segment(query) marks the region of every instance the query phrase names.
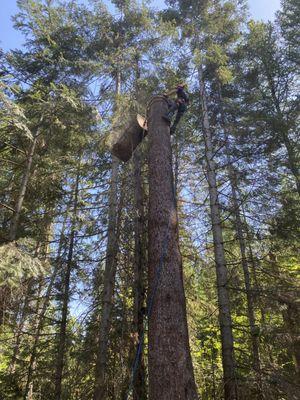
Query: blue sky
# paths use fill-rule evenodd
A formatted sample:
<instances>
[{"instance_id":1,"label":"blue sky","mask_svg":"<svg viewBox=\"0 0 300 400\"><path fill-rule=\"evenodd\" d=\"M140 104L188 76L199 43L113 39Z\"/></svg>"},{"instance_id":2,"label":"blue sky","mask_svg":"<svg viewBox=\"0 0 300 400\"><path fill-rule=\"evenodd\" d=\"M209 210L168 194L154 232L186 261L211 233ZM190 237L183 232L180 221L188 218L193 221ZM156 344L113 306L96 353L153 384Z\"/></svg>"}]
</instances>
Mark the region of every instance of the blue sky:
<instances>
[{"instance_id":1,"label":"blue sky","mask_svg":"<svg viewBox=\"0 0 300 400\"><path fill-rule=\"evenodd\" d=\"M1 4L0 23L0 46L5 50L20 47L23 41L21 34L13 29L11 18L17 11L16 0L0 0ZM254 19L262 19L264 20L273 19L275 12L279 9L280 5L280 0L248 0L249 4L250 13ZM162 8L163 0L155 0L151 2L153 5Z\"/></svg>"}]
</instances>

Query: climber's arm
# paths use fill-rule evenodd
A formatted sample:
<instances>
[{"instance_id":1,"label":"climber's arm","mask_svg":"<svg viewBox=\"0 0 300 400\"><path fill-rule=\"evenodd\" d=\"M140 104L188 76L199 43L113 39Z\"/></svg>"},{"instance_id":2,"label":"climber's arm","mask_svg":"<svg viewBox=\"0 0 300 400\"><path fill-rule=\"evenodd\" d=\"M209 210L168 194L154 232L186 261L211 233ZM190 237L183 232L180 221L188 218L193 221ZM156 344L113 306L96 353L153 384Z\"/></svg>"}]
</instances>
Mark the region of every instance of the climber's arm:
<instances>
[{"instance_id":1,"label":"climber's arm","mask_svg":"<svg viewBox=\"0 0 300 400\"><path fill-rule=\"evenodd\" d=\"M172 95L177 93L177 88L174 89L168 92L165 92L164 95L165 96L167 97L172 96Z\"/></svg>"}]
</instances>

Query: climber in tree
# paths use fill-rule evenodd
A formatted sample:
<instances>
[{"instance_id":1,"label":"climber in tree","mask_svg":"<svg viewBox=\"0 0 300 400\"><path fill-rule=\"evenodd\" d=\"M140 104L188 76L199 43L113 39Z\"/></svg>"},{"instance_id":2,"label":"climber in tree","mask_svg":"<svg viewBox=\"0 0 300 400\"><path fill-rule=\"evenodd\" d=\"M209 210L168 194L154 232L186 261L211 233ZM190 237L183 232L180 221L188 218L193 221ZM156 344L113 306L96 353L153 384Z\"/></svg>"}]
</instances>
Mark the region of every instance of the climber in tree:
<instances>
[{"instance_id":1,"label":"climber in tree","mask_svg":"<svg viewBox=\"0 0 300 400\"><path fill-rule=\"evenodd\" d=\"M176 117L174 122L170 129L170 134L174 133L179 122L183 114L186 112L187 108L187 104L189 103L189 99L188 95L184 90L185 85L183 84L179 84L176 88L167 93L163 95L168 98L169 105L169 109L168 112L162 117L170 124L171 124L171 120L175 112L177 111ZM177 97L175 101L169 99L169 95L170 96L176 93Z\"/></svg>"}]
</instances>

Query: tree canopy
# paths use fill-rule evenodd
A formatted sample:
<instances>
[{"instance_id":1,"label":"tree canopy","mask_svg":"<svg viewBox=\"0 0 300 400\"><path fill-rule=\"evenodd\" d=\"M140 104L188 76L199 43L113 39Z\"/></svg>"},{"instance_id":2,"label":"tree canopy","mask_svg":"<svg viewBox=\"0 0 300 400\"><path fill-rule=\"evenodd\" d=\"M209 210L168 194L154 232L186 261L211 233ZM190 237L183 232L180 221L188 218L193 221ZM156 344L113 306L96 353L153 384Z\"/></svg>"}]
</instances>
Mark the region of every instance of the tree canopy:
<instances>
[{"instance_id":1,"label":"tree canopy","mask_svg":"<svg viewBox=\"0 0 300 400\"><path fill-rule=\"evenodd\" d=\"M298 400L300 391L299 272L300 207L299 90L299 1L283 0L274 21L263 22L249 19L246 0L168 0L163 11L133 0L114 0L108 5L100 0L85 2L70 0L17 0L19 11L13 18L14 27L23 34L24 46L6 52L0 49L0 364L0 399L46 400L168 400L169 386L159 387L160 367L180 381L179 367L191 385L185 392L186 399L217 400ZM151 115L150 130L160 125L148 101L173 89L183 81L190 96L189 106L172 136L147 135L126 164L111 155L110 141L134 114ZM155 347L174 345L165 335L159 343L153 336L149 306L154 284L158 303L153 319L156 330L173 339L179 326L183 367L178 365ZM170 230L170 243L161 267L166 269L155 287L155 267L164 253L164 229ZM167 291L168 283L179 287L175 300ZM169 310L179 310L177 318L166 320ZM170 212L173 216L170 224L163 218ZM159 331L164 318L167 329ZM157 150L159 141L166 153ZM189 344L185 327L186 319L189 333Z\"/></svg>"}]
</instances>

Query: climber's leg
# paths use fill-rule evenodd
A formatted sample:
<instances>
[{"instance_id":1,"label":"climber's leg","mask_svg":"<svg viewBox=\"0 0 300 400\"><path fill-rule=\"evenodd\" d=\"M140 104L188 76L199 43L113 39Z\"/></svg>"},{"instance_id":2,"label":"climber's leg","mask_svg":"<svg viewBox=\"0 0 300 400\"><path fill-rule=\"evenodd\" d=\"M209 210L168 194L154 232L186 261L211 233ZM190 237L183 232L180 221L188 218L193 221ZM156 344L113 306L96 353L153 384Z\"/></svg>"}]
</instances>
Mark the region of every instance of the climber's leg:
<instances>
[{"instance_id":1,"label":"climber's leg","mask_svg":"<svg viewBox=\"0 0 300 400\"><path fill-rule=\"evenodd\" d=\"M163 119L169 123L170 124L173 116L176 111L177 109L178 111L178 106L177 102L170 101L169 104L169 108L167 113L163 115Z\"/></svg>"},{"instance_id":2,"label":"climber's leg","mask_svg":"<svg viewBox=\"0 0 300 400\"><path fill-rule=\"evenodd\" d=\"M170 129L170 134L174 134L176 130L176 128L181 118L187 109L187 107L185 103L179 103L178 110L175 120L171 128Z\"/></svg>"}]
</instances>

